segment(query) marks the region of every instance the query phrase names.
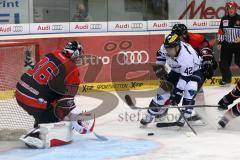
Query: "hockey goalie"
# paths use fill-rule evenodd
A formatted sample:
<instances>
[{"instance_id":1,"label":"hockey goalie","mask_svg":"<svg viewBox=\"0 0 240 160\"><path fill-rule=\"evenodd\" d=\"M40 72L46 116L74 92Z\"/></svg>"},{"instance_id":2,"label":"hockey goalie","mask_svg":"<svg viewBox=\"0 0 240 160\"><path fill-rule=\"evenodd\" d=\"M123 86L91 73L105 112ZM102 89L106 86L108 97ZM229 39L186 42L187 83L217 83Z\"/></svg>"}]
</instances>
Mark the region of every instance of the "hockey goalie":
<instances>
[{"instance_id":1,"label":"hockey goalie","mask_svg":"<svg viewBox=\"0 0 240 160\"><path fill-rule=\"evenodd\" d=\"M20 140L24 142L29 148L43 148L67 144L72 141L72 130L76 130L79 134L84 134L92 132L95 124L95 118L91 123L87 123L82 119L78 119L82 112L79 108L75 106L74 97L77 93L80 81L79 78L79 71L76 64L83 58L83 46L78 42L74 41L66 44L62 51L57 50L45 55L43 59L38 63L37 63L33 69L30 69L22 75L18 83L17 83L15 96L18 103L25 111L35 119L34 128L25 135L21 136Z\"/></svg>"}]
</instances>

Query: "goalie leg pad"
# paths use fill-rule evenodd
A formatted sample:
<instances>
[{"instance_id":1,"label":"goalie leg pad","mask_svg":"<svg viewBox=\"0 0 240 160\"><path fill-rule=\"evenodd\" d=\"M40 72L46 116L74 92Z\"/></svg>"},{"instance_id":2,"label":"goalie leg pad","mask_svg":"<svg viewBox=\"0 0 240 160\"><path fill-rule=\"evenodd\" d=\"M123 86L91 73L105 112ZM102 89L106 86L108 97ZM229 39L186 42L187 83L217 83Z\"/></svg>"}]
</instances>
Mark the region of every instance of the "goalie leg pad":
<instances>
[{"instance_id":1,"label":"goalie leg pad","mask_svg":"<svg viewBox=\"0 0 240 160\"><path fill-rule=\"evenodd\" d=\"M24 142L29 148L38 148L36 149L48 148L56 146L64 145L72 142L72 131L71 122L69 122L61 121L63 122L45 124L41 124L39 125L40 127L39 128L35 128L26 135L21 136L20 140Z\"/></svg>"},{"instance_id":2,"label":"goalie leg pad","mask_svg":"<svg viewBox=\"0 0 240 160\"><path fill-rule=\"evenodd\" d=\"M30 148L36 149L37 148L44 148L44 144L42 140L40 138L40 130L39 128L35 128L31 130L25 135L23 135L18 139L25 143L25 145L29 147Z\"/></svg>"},{"instance_id":3,"label":"goalie leg pad","mask_svg":"<svg viewBox=\"0 0 240 160\"><path fill-rule=\"evenodd\" d=\"M71 143L73 138L72 137L72 126L71 122L63 121L62 122L46 124L40 124L40 137L43 142L44 142L44 148L46 148L63 145Z\"/></svg>"}]
</instances>

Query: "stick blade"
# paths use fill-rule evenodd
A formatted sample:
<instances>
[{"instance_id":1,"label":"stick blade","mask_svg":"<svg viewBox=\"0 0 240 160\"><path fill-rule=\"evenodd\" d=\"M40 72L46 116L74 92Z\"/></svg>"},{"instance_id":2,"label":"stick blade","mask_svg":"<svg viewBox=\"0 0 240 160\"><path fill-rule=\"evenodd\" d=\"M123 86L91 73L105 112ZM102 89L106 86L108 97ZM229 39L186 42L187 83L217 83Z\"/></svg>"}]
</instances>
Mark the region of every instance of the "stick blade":
<instances>
[{"instance_id":1,"label":"stick blade","mask_svg":"<svg viewBox=\"0 0 240 160\"><path fill-rule=\"evenodd\" d=\"M104 136L98 134L94 132L93 133L99 140L104 141L109 141L107 140L109 139Z\"/></svg>"},{"instance_id":2,"label":"stick blade","mask_svg":"<svg viewBox=\"0 0 240 160\"><path fill-rule=\"evenodd\" d=\"M129 95L125 95L125 99L126 103L130 106L134 106L134 104L130 96Z\"/></svg>"}]
</instances>

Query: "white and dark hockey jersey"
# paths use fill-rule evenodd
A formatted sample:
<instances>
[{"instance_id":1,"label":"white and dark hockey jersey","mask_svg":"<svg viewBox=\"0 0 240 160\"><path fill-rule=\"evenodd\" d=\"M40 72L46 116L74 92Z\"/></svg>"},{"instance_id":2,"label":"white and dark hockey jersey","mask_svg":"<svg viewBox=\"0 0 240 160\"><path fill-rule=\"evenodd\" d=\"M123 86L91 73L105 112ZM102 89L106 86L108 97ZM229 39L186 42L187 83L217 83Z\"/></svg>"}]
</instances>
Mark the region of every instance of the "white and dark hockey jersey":
<instances>
[{"instance_id":1,"label":"white and dark hockey jersey","mask_svg":"<svg viewBox=\"0 0 240 160\"><path fill-rule=\"evenodd\" d=\"M183 42L181 42L180 49L178 56L173 58L169 57L165 48L163 44L160 49L157 52L157 59L156 64L161 65L165 65L166 63L170 66L171 70L175 72L180 74L182 77L186 77L191 76L194 72L199 70L201 69L202 59L197 53L191 46L190 44Z\"/></svg>"}]
</instances>

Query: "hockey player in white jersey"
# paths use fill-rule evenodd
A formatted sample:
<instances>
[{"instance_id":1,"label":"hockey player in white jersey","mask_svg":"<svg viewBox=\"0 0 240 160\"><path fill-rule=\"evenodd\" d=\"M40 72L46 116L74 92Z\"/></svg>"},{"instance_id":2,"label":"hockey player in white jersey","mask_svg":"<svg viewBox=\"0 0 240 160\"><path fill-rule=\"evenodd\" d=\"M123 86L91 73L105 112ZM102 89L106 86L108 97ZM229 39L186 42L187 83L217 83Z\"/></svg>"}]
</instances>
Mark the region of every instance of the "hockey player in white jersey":
<instances>
[{"instance_id":1,"label":"hockey player in white jersey","mask_svg":"<svg viewBox=\"0 0 240 160\"><path fill-rule=\"evenodd\" d=\"M197 93L198 85L202 80L203 75L201 70L202 58L198 56L195 50L189 44L182 42L177 34L172 33L167 36L164 43L157 52L157 58L155 70L156 74L159 79L167 81L173 85L173 89L169 90L165 87L160 87L156 96L152 100L147 111L146 116L139 122L144 126L153 121L154 118L160 118L166 115L169 109L161 106L168 105L178 105L183 97L183 105L191 105L194 101L194 95ZM183 111L185 118L191 117L194 113L192 108L187 108ZM165 66L167 63L171 69L170 73L167 72ZM185 125L182 122L181 126Z\"/></svg>"}]
</instances>

